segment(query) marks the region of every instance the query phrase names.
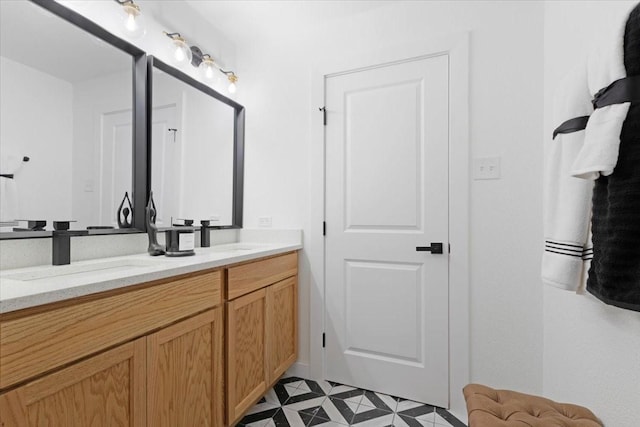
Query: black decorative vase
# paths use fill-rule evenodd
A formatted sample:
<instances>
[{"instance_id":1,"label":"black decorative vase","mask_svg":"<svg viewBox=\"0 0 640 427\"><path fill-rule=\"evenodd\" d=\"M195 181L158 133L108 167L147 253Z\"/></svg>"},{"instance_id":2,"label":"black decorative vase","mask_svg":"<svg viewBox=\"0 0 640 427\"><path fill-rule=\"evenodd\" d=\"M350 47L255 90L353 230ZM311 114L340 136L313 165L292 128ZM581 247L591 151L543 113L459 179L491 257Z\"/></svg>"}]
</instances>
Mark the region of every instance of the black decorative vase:
<instances>
[{"instance_id":1,"label":"black decorative vase","mask_svg":"<svg viewBox=\"0 0 640 427\"><path fill-rule=\"evenodd\" d=\"M117 222L119 228L132 228L132 223L128 216L133 217L133 209L132 204L127 192L125 192L125 195L117 211Z\"/></svg>"},{"instance_id":2,"label":"black decorative vase","mask_svg":"<svg viewBox=\"0 0 640 427\"><path fill-rule=\"evenodd\" d=\"M153 200L153 192L150 193L149 201L145 210L145 216L146 228L148 236L149 241L148 252L151 256L156 256L165 254L165 250L157 241L157 228L155 224L156 220L157 212L155 204Z\"/></svg>"}]
</instances>

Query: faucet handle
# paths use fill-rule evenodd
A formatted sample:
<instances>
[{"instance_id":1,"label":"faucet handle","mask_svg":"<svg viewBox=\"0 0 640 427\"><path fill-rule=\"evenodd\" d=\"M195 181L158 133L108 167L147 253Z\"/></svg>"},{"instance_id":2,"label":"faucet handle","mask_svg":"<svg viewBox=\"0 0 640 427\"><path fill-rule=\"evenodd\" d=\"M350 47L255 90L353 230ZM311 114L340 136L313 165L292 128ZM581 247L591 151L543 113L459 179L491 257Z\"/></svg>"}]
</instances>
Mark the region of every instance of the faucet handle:
<instances>
[{"instance_id":1,"label":"faucet handle","mask_svg":"<svg viewBox=\"0 0 640 427\"><path fill-rule=\"evenodd\" d=\"M58 234L63 233L68 234L72 236L81 236L89 234L88 230L70 230L70 223L76 222L78 221L72 220L70 221L53 221L54 230L54 234Z\"/></svg>"},{"instance_id":2,"label":"faucet handle","mask_svg":"<svg viewBox=\"0 0 640 427\"><path fill-rule=\"evenodd\" d=\"M55 231L64 231L69 230L71 222L77 222L72 220L72 221L53 221L53 226Z\"/></svg>"}]
</instances>

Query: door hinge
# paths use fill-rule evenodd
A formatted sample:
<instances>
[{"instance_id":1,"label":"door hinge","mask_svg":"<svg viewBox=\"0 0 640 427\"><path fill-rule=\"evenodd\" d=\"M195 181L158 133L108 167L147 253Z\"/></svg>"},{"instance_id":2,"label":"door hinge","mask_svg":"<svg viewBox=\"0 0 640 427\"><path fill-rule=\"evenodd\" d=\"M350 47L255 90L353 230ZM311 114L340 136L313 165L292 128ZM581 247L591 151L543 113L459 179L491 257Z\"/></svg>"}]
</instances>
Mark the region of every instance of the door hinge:
<instances>
[{"instance_id":1,"label":"door hinge","mask_svg":"<svg viewBox=\"0 0 640 427\"><path fill-rule=\"evenodd\" d=\"M327 222L323 221L323 227L322 225L323 231L322 230L323 236L326 236L326 223Z\"/></svg>"},{"instance_id":2,"label":"door hinge","mask_svg":"<svg viewBox=\"0 0 640 427\"><path fill-rule=\"evenodd\" d=\"M322 335L322 347L325 348L326 344L326 335L324 332Z\"/></svg>"},{"instance_id":3,"label":"door hinge","mask_svg":"<svg viewBox=\"0 0 640 427\"><path fill-rule=\"evenodd\" d=\"M449 242L448 247L448 253L451 253L451 245Z\"/></svg>"},{"instance_id":4,"label":"door hinge","mask_svg":"<svg viewBox=\"0 0 640 427\"><path fill-rule=\"evenodd\" d=\"M322 106L324 107L320 107L319 109L323 114L323 125L327 126L327 120L326 107Z\"/></svg>"}]
</instances>

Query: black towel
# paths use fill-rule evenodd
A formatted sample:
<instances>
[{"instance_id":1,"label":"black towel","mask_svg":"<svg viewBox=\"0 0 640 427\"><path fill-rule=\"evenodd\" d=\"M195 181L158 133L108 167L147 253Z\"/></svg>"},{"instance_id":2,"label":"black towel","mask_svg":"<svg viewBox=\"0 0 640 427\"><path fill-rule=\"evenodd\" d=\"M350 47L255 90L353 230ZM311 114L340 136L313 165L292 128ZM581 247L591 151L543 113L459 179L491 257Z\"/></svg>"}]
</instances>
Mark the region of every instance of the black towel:
<instances>
[{"instance_id":1,"label":"black towel","mask_svg":"<svg viewBox=\"0 0 640 427\"><path fill-rule=\"evenodd\" d=\"M633 102L630 107L622 128L618 162L612 174L607 177L601 177L595 182L593 198L593 209L592 224L594 253L587 283L587 290L605 303L640 312L640 102ZM626 24L624 39L624 60L627 76L640 75L640 3L631 12Z\"/></svg>"}]
</instances>

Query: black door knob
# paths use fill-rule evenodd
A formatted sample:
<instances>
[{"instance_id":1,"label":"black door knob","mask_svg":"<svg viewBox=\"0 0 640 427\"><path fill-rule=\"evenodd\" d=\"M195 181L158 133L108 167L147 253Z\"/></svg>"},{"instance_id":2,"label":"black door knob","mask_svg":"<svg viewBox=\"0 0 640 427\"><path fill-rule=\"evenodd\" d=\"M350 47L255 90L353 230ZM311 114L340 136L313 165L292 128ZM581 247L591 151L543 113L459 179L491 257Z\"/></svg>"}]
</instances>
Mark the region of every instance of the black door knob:
<instances>
[{"instance_id":1,"label":"black door knob","mask_svg":"<svg viewBox=\"0 0 640 427\"><path fill-rule=\"evenodd\" d=\"M439 242L431 242L431 246L420 246L416 247L416 251L421 251L430 252L433 254L442 254L443 252L443 243Z\"/></svg>"}]
</instances>

